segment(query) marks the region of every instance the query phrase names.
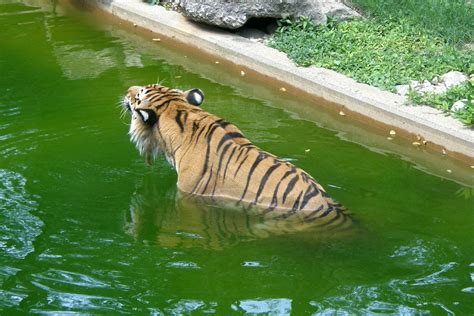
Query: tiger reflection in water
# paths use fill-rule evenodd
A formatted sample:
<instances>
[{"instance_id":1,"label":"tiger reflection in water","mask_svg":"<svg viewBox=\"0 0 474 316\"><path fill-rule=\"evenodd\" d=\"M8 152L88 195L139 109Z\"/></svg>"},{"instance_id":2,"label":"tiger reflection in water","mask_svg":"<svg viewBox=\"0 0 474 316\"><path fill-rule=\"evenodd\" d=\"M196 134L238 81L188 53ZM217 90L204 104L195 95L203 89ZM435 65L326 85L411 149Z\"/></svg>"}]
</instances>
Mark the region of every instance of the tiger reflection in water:
<instances>
[{"instance_id":1,"label":"tiger reflection in water","mask_svg":"<svg viewBox=\"0 0 474 316\"><path fill-rule=\"evenodd\" d=\"M131 198L129 209L125 216L126 231L137 240L170 248L199 248L217 250L221 250L241 242L262 239L272 237L293 235L297 238L310 242L352 237L356 231L356 225L349 221L334 223L327 225L317 221L307 222L297 216L284 219L262 214L258 209L238 207L230 201L217 201L180 192L170 186L156 181L156 177L148 175L137 187Z\"/></svg>"}]
</instances>

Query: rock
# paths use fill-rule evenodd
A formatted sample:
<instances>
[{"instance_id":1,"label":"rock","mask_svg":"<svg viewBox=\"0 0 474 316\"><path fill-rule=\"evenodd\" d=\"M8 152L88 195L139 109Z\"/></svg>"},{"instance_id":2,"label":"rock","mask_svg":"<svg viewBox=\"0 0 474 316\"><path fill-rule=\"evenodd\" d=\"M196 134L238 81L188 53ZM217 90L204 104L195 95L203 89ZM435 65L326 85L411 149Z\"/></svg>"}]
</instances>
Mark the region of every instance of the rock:
<instances>
[{"instance_id":1,"label":"rock","mask_svg":"<svg viewBox=\"0 0 474 316\"><path fill-rule=\"evenodd\" d=\"M394 88L396 89L396 93L402 96L403 96L407 95L410 90L410 86L408 85L398 85Z\"/></svg>"},{"instance_id":2,"label":"rock","mask_svg":"<svg viewBox=\"0 0 474 316\"><path fill-rule=\"evenodd\" d=\"M452 105L451 110L452 112L456 112L461 110L465 108L467 105L468 100L467 99L463 99L456 102ZM472 104L473 104L472 100L471 103Z\"/></svg>"},{"instance_id":3,"label":"rock","mask_svg":"<svg viewBox=\"0 0 474 316\"><path fill-rule=\"evenodd\" d=\"M433 90L432 92L436 94L441 94L445 93L448 89L445 85L441 83L442 84L440 84L433 86Z\"/></svg>"},{"instance_id":4,"label":"rock","mask_svg":"<svg viewBox=\"0 0 474 316\"><path fill-rule=\"evenodd\" d=\"M252 40L257 40L262 39L268 35L264 32L260 30L252 28L248 28L244 27L238 31L237 34L241 36Z\"/></svg>"},{"instance_id":5,"label":"rock","mask_svg":"<svg viewBox=\"0 0 474 316\"><path fill-rule=\"evenodd\" d=\"M468 77L461 72L457 71L451 71L441 76L441 82L448 88L461 84L468 80Z\"/></svg>"},{"instance_id":6,"label":"rock","mask_svg":"<svg viewBox=\"0 0 474 316\"><path fill-rule=\"evenodd\" d=\"M317 24L324 24L329 16L338 19L346 19L360 16L358 13L343 4L342 0L286 0L288 1L277 0L180 0L180 5L184 15L195 21L231 29L236 29L243 26L249 18L257 18L261 17L272 18L278 18L306 16L310 18Z\"/></svg>"},{"instance_id":7,"label":"rock","mask_svg":"<svg viewBox=\"0 0 474 316\"><path fill-rule=\"evenodd\" d=\"M347 6L341 1L320 1L321 3L322 12L328 17L330 17L334 18L338 20L347 20L355 17L359 17L359 14Z\"/></svg>"},{"instance_id":8,"label":"rock","mask_svg":"<svg viewBox=\"0 0 474 316\"><path fill-rule=\"evenodd\" d=\"M410 81L409 86L411 89L414 89L420 85L419 81L413 80L414 81Z\"/></svg>"}]
</instances>

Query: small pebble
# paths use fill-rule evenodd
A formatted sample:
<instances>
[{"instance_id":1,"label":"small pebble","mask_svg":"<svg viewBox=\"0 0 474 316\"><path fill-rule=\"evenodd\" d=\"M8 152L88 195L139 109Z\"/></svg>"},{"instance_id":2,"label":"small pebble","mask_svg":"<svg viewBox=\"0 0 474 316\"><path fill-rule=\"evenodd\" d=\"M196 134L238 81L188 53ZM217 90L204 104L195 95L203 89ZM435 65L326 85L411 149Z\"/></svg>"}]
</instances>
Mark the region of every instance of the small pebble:
<instances>
[{"instance_id":1,"label":"small pebble","mask_svg":"<svg viewBox=\"0 0 474 316\"><path fill-rule=\"evenodd\" d=\"M132 24L134 25L132 26L137 27L137 24L135 23Z\"/></svg>"},{"instance_id":2,"label":"small pebble","mask_svg":"<svg viewBox=\"0 0 474 316\"><path fill-rule=\"evenodd\" d=\"M159 38L153 38L152 41L159 42L162 40Z\"/></svg>"},{"instance_id":3,"label":"small pebble","mask_svg":"<svg viewBox=\"0 0 474 316\"><path fill-rule=\"evenodd\" d=\"M423 145L427 145L428 141L424 140L422 141Z\"/></svg>"},{"instance_id":4,"label":"small pebble","mask_svg":"<svg viewBox=\"0 0 474 316\"><path fill-rule=\"evenodd\" d=\"M452 170L450 169L445 170L449 173L452 173Z\"/></svg>"},{"instance_id":5,"label":"small pebble","mask_svg":"<svg viewBox=\"0 0 474 316\"><path fill-rule=\"evenodd\" d=\"M341 116L345 116L345 113L342 111L340 111L339 114Z\"/></svg>"},{"instance_id":6,"label":"small pebble","mask_svg":"<svg viewBox=\"0 0 474 316\"><path fill-rule=\"evenodd\" d=\"M446 155L447 153L445 149L443 147L442 151L443 155Z\"/></svg>"},{"instance_id":7,"label":"small pebble","mask_svg":"<svg viewBox=\"0 0 474 316\"><path fill-rule=\"evenodd\" d=\"M416 137L419 142L421 139L422 139L420 135L417 135Z\"/></svg>"},{"instance_id":8,"label":"small pebble","mask_svg":"<svg viewBox=\"0 0 474 316\"><path fill-rule=\"evenodd\" d=\"M394 130L390 130L389 134L390 132L390 136L391 134L392 136L396 135L396 131Z\"/></svg>"},{"instance_id":9,"label":"small pebble","mask_svg":"<svg viewBox=\"0 0 474 316\"><path fill-rule=\"evenodd\" d=\"M414 146L421 146L421 143L416 141L411 144Z\"/></svg>"},{"instance_id":10,"label":"small pebble","mask_svg":"<svg viewBox=\"0 0 474 316\"><path fill-rule=\"evenodd\" d=\"M241 71L240 74L241 76L245 76L247 74L243 71Z\"/></svg>"},{"instance_id":11,"label":"small pebble","mask_svg":"<svg viewBox=\"0 0 474 316\"><path fill-rule=\"evenodd\" d=\"M391 137L387 137L387 140L393 140L393 138Z\"/></svg>"},{"instance_id":12,"label":"small pebble","mask_svg":"<svg viewBox=\"0 0 474 316\"><path fill-rule=\"evenodd\" d=\"M220 62L219 61L215 61L215 64L220 64Z\"/></svg>"},{"instance_id":13,"label":"small pebble","mask_svg":"<svg viewBox=\"0 0 474 316\"><path fill-rule=\"evenodd\" d=\"M310 150L311 149L306 149L305 152L309 152Z\"/></svg>"},{"instance_id":14,"label":"small pebble","mask_svg":"<svg viewBox=\"0 0 474 316\"><path fill-rule=\"evenodd\" d=\"M470 168L473 169L474 169L474 165L471 165Z\"/></svg>"},{"instance_id":15,"label":"small pebble","mask_svg":"<svg viewBox=\"0 0 474 316\"><path fill-rule=\"evenodd\" d=\"M283 92L286 92L286 88L282 87L279 89L279 90Z\"/></svg>"}]
</instances>

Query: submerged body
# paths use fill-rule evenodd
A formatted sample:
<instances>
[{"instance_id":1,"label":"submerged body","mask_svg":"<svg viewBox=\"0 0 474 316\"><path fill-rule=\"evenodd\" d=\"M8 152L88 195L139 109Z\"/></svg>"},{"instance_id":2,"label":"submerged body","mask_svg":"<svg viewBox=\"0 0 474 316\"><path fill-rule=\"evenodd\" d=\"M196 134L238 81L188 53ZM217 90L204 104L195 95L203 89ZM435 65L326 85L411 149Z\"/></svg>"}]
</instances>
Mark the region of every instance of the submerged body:
<instances>
[{"instance_id":1,"label":"submerged body","mask_svg":"<svg viewBox=\"0 0 474 316\"><path fill-rule=\"evenodd\" d=\"M245 205L254 206L264 214L272 214L280 218L295 216L306 222L320 219L325 222L345 221L347 215L343 207L332 199L325 191L309 174L290 163L260 149L251 143L236 126L199 108L203 100L203 93L197 89L185 92L157 85L151 85L144 87L131 87L124 101L125 107L133 113L130 131L131 138L141 153L150 160L159 153L163 153L176 170L178 175L178 189L186 193L218 199L229 199Z\"/></svg>"}]
</instances>

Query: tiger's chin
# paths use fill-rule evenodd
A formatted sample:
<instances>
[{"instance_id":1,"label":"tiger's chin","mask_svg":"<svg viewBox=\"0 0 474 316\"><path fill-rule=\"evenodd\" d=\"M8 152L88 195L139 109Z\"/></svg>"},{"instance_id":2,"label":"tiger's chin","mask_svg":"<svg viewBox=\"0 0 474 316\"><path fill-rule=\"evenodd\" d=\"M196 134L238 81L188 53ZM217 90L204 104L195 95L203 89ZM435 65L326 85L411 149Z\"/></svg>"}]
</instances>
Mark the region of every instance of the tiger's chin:
<instances>
[{"instance_id":1,"label":"tiger's chin","mask_svg":"<svg viewBox=\"0 0 474 316\"><path fill-rule=\"evenodd\" d=\"M129 132L130 138L132 143L134 143L140 154L144 157L146 162L151 165L157 156L162 153L162 151L159 146L156 139L153 134L151 130L138 127L133 124L132 125Z\"/></svg>"}]
</instances>

